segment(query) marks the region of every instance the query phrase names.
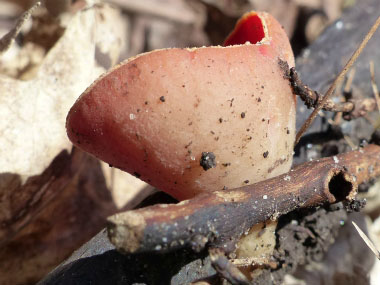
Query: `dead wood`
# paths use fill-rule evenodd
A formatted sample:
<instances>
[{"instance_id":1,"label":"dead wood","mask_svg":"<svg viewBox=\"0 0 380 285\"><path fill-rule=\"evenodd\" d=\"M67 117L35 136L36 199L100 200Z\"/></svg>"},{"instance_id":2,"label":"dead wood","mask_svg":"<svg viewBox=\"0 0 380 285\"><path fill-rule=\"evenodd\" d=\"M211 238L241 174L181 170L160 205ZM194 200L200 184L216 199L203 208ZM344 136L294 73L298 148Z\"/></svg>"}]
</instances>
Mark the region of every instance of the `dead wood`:
<instances>
[{"instance_id":1,"label":"dead wood","mask_svg":"<svg viewBox=\"0 0 380 285\"><path fill-rule=\"evenodd\" d=\"M198 252L207 244L216 247L223 246L226 252L232 251L237 238L254 225L270 218L274 219L297 208L311 207L346 200L353 200L356 194L358 184L380 175L380 146L374 145L369 145L364 148L339 155L305 163L296 167L286 174L251 185L231 190L206 193L177 204L162 204L118 214L108 218L108 231L111 242L120 250L127 253L157 251L168 251L184 247L189 247Z\"/></svg>"}]
</instances>

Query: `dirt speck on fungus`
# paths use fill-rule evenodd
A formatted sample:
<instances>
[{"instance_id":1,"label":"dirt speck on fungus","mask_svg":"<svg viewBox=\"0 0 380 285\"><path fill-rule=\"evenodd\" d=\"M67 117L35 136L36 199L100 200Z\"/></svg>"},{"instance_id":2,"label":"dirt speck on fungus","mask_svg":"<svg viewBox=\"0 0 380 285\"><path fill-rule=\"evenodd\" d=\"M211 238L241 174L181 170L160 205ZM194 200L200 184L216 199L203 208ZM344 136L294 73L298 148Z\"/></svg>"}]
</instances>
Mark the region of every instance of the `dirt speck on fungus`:
<instances>
[{"instance_id":1,"label":"dirt speck on fungus","mask_svg":"<svg viewBox=\"0 0 380 285\"><path fill-rule=\"evenodd\" d=\"M278 58L278 65L283 73L284 74L283 77L285 79L289 79L290 77L290 70L289 66L287 62L282 60L283 59Z\"/></svg>"},{"instance_id":2,"label":"dirt speck on fungus","mask_svg":"<svg viewBox=\"0 0 380 285\"><path fill-rule=\"evenodd\" d=\"M215 158L216 158L214 153L212 152L202 152L201 158L200 161L200 166L202 166L205 171L210 170L208 169L212 168L216 167L216 162Z\"/></svg>"},{"instance_id":3,"label":"dirt speck on fungus","mask_svg":"<svg viewBox=\"0 0 380 285\"><path fill-rule=\"evenodd\" d=\"M281 159L277 159L271 167L269 168L267 172L270 173L279 166L286 162L287 160L288 162L289 157L288 157Z\"/></svg>"},{"instance_id":4,"label":"dirt speck on fungus","mask_svg":"<svg viewBox=\"0 0 380 285\"><path fill-rule=\"evenodd\" d=\"M165 98L166 97L162 96L159 98L161 102L165 102Z\"/></svg>"}]
</instances>

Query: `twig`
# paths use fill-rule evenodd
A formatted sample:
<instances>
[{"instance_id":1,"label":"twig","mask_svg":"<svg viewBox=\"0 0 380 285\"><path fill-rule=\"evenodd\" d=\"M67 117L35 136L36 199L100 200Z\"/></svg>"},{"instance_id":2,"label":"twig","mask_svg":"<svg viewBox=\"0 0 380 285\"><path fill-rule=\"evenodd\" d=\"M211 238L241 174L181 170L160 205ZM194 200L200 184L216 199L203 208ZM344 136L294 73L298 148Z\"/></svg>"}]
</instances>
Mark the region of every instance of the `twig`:
<instances>
[{"instance_id":1,"label":"twig","mask_svg":"<svg viewBox=\"0 0 380 285\"><path fill-rule=\"evenodd\" d=\"M367 236L357 225L353 220L352 223L358 232L360 236L366 244L371 250L380 261L380 253L372 242Z\"/></svg>"},{"instance_id":2,"label":"twig","mask_svg":"<svg viewBox=\"0 0 380 285\"><path fill-rule=\"evenodd\" d=\"M355 76L356 69L353 66L350 71L347 77L347 80L344 87L343 91L344 97L342 96L340 96L340 102L344 102L345 100L345 98L347 95L352 93L351 91L351 87L353 80ZM334 125L339 125L341 121L343 113L341 112L337 112L332 123Z\"/></svg>"},{"instance_id":3,"label":"twig","mask_svg":"<svg viewBox=\"0 0 380 285\"><path fill-rule=\"evenodd\" d=\"M34 5L20 16L14 28L11 30L0 39L0 55L5 52L10 48L18 34L21 32L21 29L24 24L30 17L35 9L41 5L41 2L36 2Z\"/></svg>"},{"instance_id":4,"label":"twig","mask_svg":"<svg viewBox=\"0 0 380 285\"><path fill-rule=\"evenodd\" d=\"M302 83L300 77L293 66L290 70L290 82L294 92L297 95L303 100L308 108L316 108L321 102L322 97L318 92L313 90L306 85ZM327 111L338 112L351 112L354 108L354 102L345 102L341 104L335 104L331 99L327 99L324 105L323 109Z\"/></svg>"},{"instance_id":5,"label":"twig","mask_svg":"<svg viewBox=\"0 0 380 285\"><path fill-rule=\"evenodd\" d=\"M235 265L231 263L222 250L217 248L213 248L209 250L210 260L211 258L212 265L217 272L218 272L220 276L224 278L228 281L233 285L249 285L250 283L245 276Z\"/></svg>"},{"instance_id":6,"label":"twig","mask_svg":"<svg viewBox=\"0 0 380 285\"><path fill-rule=\"evenodd\" d=\"M364 116L369 112L374 111L377 107L376 101L372 98L365 98L363 99L351 100L347 102L339 103L335 103L330 99L325 100L325 103L323 103L323 109L327 111L338 112L344 112L344 118L349 119L356 118ZM303 100L308 108L316 108L322 104L322 98L320 94L302 83L294 67L290 69L290 82L294 92L297 95Z\"/></svg>"},{"instance_id":7,"label":"twig","mask_svg":"<svg viewBox=\"0 0 380 285\"><path fill-rule=\"evenodd\" d=\"M377 106L376 101L372 98L365 98L363 99L351 99L351 101L354 105L354 109L351 111L343 114L343 118L346 120L349 120L360 117L367 117L369 112L376 110Z\"/></svg>"},{"instance_id":8,"label":"twig","mask_svg":"<svg viewBox=\"0 0 380 285\"><path fill-rule=\"evenodd\" d=\"M373 61L370 61L370 68L371 80L371 84L375 99L376 99L377 105L380 114L380 100L379 93L376 82L375 82L374 65Z\"/></svg>"},{"instance_id":9,"label":"twig","mask_svg":"<svg viewBox=\"0 0 380 285\"><path fill-rule=\"evenodd\" d=\"M357 146L356 146L348 135L344 135L343 137L344 139L351 148L353 150L357 149Z\"/></svg>"},{"instance_id":10,"label":"twig","mask_svg":"<svg viewBox=\"0 0 380 285\"><path fill-rule=\"evenodd\" d=\"M184 247L190 247L199 251L207 244L217 247L223 246L226 252L234 250L236 241L245 231L256 224L281 215L301 207L310 207L345 200L351 200L355 197L358 184L380 175L380 146L374 145L369 145L364 148L336 156L305 163L296 167L286 174L251 185L231 190L219 191L201 194L192 199L175 204L165 205L158 205L117 214L108 219L108 232L110 240L118 249L127 253L157 251L169 251Z\"/></svg>"},{"instance_id":11,"label":"twig","mask_svg":"<svg viewBox=\"0 0 380 285\"><path fill-rule=\"evenodd\" d=\"M378 17L376 21L371 28L357 49L346 64L343 69L336 78L329 88L325 95L321 101L316 107L298 132L296 136L296 140L295 144L297 144L303 134L309 127L312 123L320 110L322 109L329 98L332 94L336 87L338 83L342 80L349 69L356 60L362 51L377 29L380 24L380 17Z\"/></svg>"}]
</instances>

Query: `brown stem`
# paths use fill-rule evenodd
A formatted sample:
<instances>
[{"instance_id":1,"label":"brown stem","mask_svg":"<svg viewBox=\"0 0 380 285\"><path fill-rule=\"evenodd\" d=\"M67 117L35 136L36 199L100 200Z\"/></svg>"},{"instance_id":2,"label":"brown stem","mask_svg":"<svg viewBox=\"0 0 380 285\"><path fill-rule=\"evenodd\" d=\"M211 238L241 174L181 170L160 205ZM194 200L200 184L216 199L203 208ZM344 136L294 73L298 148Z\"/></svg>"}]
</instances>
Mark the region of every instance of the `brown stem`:
<instances>
[{"instance_id":1,"label":"brown stem","mask_svg":"<svg viewBox=\"0 0 380 285\"><path fill-rule=\"evenodd\" d=\"M347 102L339 103L334 103L334 101L330 99L326 100L322 108L327 111L338 112L342 112L346 113L344 116L345 119L351 119L360 117L364 116L369 112L373 111L377 108L377 104L375 98L364 98L366 99L351 100ZM292 86L294 93L299 96L305 103L308 108L315 108L322 103L322 96L318 92L311 89L307 85L303 84L296 71L294 67L290 69L290 82Z\"/></svg>"},{"instance_id":2,"label":"brown stem","mask_svg":"<svg viewBox=\"0 0 380 285\"><path fill-rule=\"evenodd\" d=\"M297 144L303 134L309 127L312 123L320 110L322 109L329 98L332 94L336 87L338 83L342 80L349 69L353 64L361 53L364 48L375 32L380 24L380 17L378 17L376 21L371 28L357 49L346 64L343 69L338 75L334 81L331 85L323 98L313 111L307 120L306 120L297 134L295 144Z\"/></svg>"},{"instance_id":3,"label":"brown stem","mask_svg":"<svg viewBox=\"0 0 380 285\"><path fill-rule=\"evenodd\" d=\"M251 185L231 190L219 191L201 194L190 200L183 201L177 204L151 206L114 215L108 219L108 232L110 240L119 250L129 253L155 251L167 251L185 247L190 247L198 251L204 248L207 243L213 246L222 246L227 251L233 251L236 240L241 234L254 225L272 218L274 219L297 208L304 207L309 207L346 200L352 200L356 194L358 184L380 175L380 146L374 145L368 145L367 147L336 156L305 163L296 167L286 174Z\"/></svg>"}]
</instances>

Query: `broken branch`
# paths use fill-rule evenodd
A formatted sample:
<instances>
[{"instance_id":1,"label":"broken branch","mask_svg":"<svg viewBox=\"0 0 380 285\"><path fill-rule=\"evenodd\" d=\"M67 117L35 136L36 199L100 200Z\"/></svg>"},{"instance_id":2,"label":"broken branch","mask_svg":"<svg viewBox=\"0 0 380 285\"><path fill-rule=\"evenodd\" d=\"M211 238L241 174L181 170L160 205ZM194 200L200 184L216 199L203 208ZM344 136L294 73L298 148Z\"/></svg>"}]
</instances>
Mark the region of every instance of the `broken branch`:
<instances>
[{"instance_id":1,"label":"broken branch","mask_svg":"<svg viewBox=\"0 0 380 285\"><path fill-rule=\"evenodd\" d=\"M380 146L374 145L369 145L364 148L336 156L305 163L296 167L287 173L258 183L231 190L219 191L201 194L192 199L169 205L163 204L117 214L108 219L108 232L111 242L120 250L127 253L157 251L169 251L184 247L190 247L197 251L202 250L207 243L215 247L223 247L226 252L234 251L236 241L246 230L258 223L263 222L271 218L275 219L279 216L301 207L311 207L346 200L353 200L356 194L358 184L380 175Z\"/></svg>"}]
</instances>

